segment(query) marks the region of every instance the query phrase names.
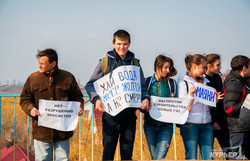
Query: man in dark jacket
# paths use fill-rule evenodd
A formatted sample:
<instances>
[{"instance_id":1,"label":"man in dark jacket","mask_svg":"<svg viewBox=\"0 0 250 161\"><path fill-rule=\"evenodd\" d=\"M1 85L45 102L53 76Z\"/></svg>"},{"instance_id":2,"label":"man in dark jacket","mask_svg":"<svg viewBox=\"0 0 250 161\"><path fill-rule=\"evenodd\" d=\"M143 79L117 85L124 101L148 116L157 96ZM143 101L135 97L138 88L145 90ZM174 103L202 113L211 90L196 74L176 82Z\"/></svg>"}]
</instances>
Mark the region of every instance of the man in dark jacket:
<instances>
[{"instance_id":1,"label":"man in dark jacket","mask_svg":"<svg viewBox=\"0 0 250 161\"><path fill-rule=\"evenodd\" d=\"M115 151L119 137L120 135L120 148L121 160L131 160L132 158L133 147L135 135L136 125L136 116L135 114L136 108L128 108L122 111L118 114L116 116L112 116L103 110L103 104L95 90L93 83L100 78L104 76L102 69L103 64L100 61L97 66L89 81L86 85L85 88L89 96L91 101L94 105L97 110L104 112L102 117L103 135L103 147L104 147L102 160L113 160L114 158ZM134 54L128 50L130 43L130 36L128 32L124 30L119 30L114 34L113 41L114 50L107 53L108 60L107 69L107 73L109 73L116 68L120 66L127 65L136 65L134 59ZM149 97L145 85L144 77L141 67L140 69L141 85L142 105L142 109L149 110L150 106L149 105Z\"/></svg>"},{"instance_id":2,"label":"man in dark jacket","mask_svg":"<svg viewBox=\"0 0 250 161\"><path fill-rule=\"evenodd\" d=\"M246 95L250 93L248 80L247 79L250 73L250 61L248 57L242 55L238 55L233 58L231 62L231 67L232 69L229 74L226 78L224 82L224 94L225 92L224 101L224 107L226 111L227 115L227 121L230 134L231 146L232 151L238 147L239 151L238 152L237 157L231 159L243 159L244 154L245 155L246 159L250 159L250 127L248 127L244 125L240 126L237 120L238 120L241 109L241 107L246 97Z\"/></svg>"},{"instance_id":3,"label":"man in dark jacket","mask_svg":"<svg viewBox=\"0 0 250 161\"><path fill-rule=\"evenodd\" d=\"M39 108L39 99L51 100L66 101L77 101L81 103L78 113L79 116L83 114L83 105L84 103L83 96L73 75L66 71L59 69L57 64L58 62L58 57L56 51L52 49L47 49L38 52L37 56L39 63L39 71L32 73L28 78L24 86L21 96L20 104L23 110L28 116L32 117L32 124L33 130L32 132L34 140L35 156L36 160L51 160L52 149L54 148L54 154L55 160L68 160L69 152L69 138L73 135L73 131L66 132L53 129L41 126L38 126L38 116L40 115Z\"/></svg>"}]
</instances>

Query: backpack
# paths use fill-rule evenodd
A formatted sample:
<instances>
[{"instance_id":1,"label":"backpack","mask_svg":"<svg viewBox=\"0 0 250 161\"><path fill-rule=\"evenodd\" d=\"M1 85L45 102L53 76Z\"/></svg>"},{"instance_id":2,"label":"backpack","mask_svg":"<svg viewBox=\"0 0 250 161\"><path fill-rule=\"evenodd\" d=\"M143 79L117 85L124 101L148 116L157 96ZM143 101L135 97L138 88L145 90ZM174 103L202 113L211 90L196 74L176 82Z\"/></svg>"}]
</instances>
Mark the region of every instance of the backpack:
<instances>
[{"instance_id":1,"label":"backpack","mask_svg":"<svg viewBox=\"0 0 250 161\"><path fill-rule=\"evenodd\" d=\"M101 59L101 70L104 76L105 75L107 74L108 66L108 56L104 57ZM131 64L136 65L134 66L139 66L139 60L135 58L133 58L133 61L132 59Z\"/></svg>"},{"instance_id":2,"label":"backpack","mask_svg":"<svg viewBox=\"0 0 250 161\"><path fill-rule=\"evenodd\" d=\"M184 80L184 81L186 85L187 93L189 92L189 88L188 84L186 80Z\"/></svg>"}]
</instances>

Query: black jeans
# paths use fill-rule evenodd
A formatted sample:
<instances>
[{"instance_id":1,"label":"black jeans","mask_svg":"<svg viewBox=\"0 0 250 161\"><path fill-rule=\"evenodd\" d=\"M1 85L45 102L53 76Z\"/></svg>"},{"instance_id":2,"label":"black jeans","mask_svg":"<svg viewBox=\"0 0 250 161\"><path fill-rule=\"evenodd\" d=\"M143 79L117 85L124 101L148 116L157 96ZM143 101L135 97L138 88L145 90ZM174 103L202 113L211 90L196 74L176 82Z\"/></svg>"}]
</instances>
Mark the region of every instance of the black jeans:
<instances>
[{"instance_id":1,"label":"black jeans","mask_svg":"<svg viewBox=\"0 0 250 161\"><path fill-rule=\"evenodd\" d=\"M102 159L105 160L113 160L117 144L118 139L120 139L120 148L121 160L132 160L133 145L134 143L136 127L136 120L135 109L125 109L125 110L121 112L115 116L112 116L104 112L102 117L103 135L103 147L104 147L103 151L103 155Z\"/></svg>"},{"instance_id":2,"label":"black jeans","mask_svg":"<svg viewBox=\"0 0 250 161\"><path fill-rule=\"evenodd\" d=\"M229 153L231 145L230 147L230 145L229 132L227 130L223 130L223 129L218 131L214 130L213 132L214 136L215 139L216 137L222 150L226 152L226 154L227 154ZM226 155L225 158L227 160L229 160L228 156Z\"/></svg>"},{"instance_id":3,"label":"black jeans","mask_svg":"<svg viewBox=\"0 0 250 161\"><path fill-rule=\"evenodd\" d=\"M223 148L229 148L230 146L229 131L228 133L220 130L218 131L214 131L214 137L216 137L222 149Z\"/></svg>"}]
</instances>

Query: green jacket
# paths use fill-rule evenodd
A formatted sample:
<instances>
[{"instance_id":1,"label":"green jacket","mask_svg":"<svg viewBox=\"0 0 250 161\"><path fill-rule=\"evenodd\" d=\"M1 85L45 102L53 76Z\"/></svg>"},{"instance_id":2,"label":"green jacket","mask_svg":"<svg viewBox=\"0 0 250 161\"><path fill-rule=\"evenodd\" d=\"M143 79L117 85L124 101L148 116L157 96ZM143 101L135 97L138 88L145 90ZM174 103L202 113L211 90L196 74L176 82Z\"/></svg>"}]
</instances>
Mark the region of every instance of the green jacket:
<instances>
[{"instance_id":1,"label":"green jacket","mask_svg":"<svg viewBox=\"0 0 250 161\"><path fill-rule=\"evenodd\" d=\"M146 80L146 83L149 95L151 96L166 97L178 97L177 91L177 87L176 82L175 80L170 78L170 80L167 79L159 82L156 79L154 75L152 77L148 77ZM167 123L158 121L150 117L149 112L145 112L144 110L144 124L149 124L157 126L168 125L172 125L171 123ZM168 87L170 86L171 88ZM173 94L170 94L171 93Z\"/></svg>"}]
</instances>

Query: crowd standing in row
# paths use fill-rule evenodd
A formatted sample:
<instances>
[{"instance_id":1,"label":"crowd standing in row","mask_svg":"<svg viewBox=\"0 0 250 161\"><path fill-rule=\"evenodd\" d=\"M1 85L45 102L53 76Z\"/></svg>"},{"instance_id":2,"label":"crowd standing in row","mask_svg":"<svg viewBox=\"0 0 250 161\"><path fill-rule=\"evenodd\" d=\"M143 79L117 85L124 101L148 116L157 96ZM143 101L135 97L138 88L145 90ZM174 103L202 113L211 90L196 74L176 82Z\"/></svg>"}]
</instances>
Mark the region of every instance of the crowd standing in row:
<instances>
[{"instance_id":1,"label":"crowd standing in row","mask_svg":"<svg viewBox=\"0 0 250 161\"><path fill-rule=\"evenodd\" d=\"M186 159L197 159L197 147L199 146L203 160L213 159L211 153L213 149L214 137L216 137L221 147L229 152L236 150L241 153L236 158L230 157L226 157L226 159L250 159L250 123L240 119L244 121L239 124L238 120L243 103L250 106L250 79L250 61L248 56L238 55L232 59L231 64L232 70L226 78L223 86L220 75L221 63L221 57L217 54L209 54L205 55L197 54L186 56L185 61L187 73L179 77L177 81L171 78L177 74L174 64L172 59L162 54L156 57L154 65L154 74L144 80L144 75L138 59L135 58L135 54L129 51L131 41L129 33L124 30L119 30L113 34L113 43L114 49L108 52L104 58L100 60L85 87L91 101L96 109L103 112L102 119L103 151L102 160L113 160L117 144L119 139L120 145L121 160L132 160L133 149L136 127L136 108L127 108L115 116L113 116L104 111L104 105L94 87L94 82L99 79L112 72L118 67L126 65L132 65L140 67L141 100L142 100L140 111L144 113L144 130L152 161L154 160L165 158L170 145L175 124L158 121L152 118L149 114L152 105L150 96L185 98L189 98L193 101L186 107L189 112L187 120L185 124L179 125L182 138L184 143ZM55 152L55 160L68 160L69 152L69 139L74 132L64 132L36 125L39 114L38 99L69 101L78 101L82 103L77 115L82 115L84 102L82 95L73 75L66 71L59 69L57 65L57 53L52 49L47 49L38 53L39 65L40 71L30 75L25 84L21 95L21 99L20 103L22 108L27 115L32 117L33 123L33 134L36 160L50 160L53 147ZM216 89L216 98L217 102L216 107L211 107L193 99L196 92L195 83L199 83L210 86Z\"/></svg>"}]
</instances>

